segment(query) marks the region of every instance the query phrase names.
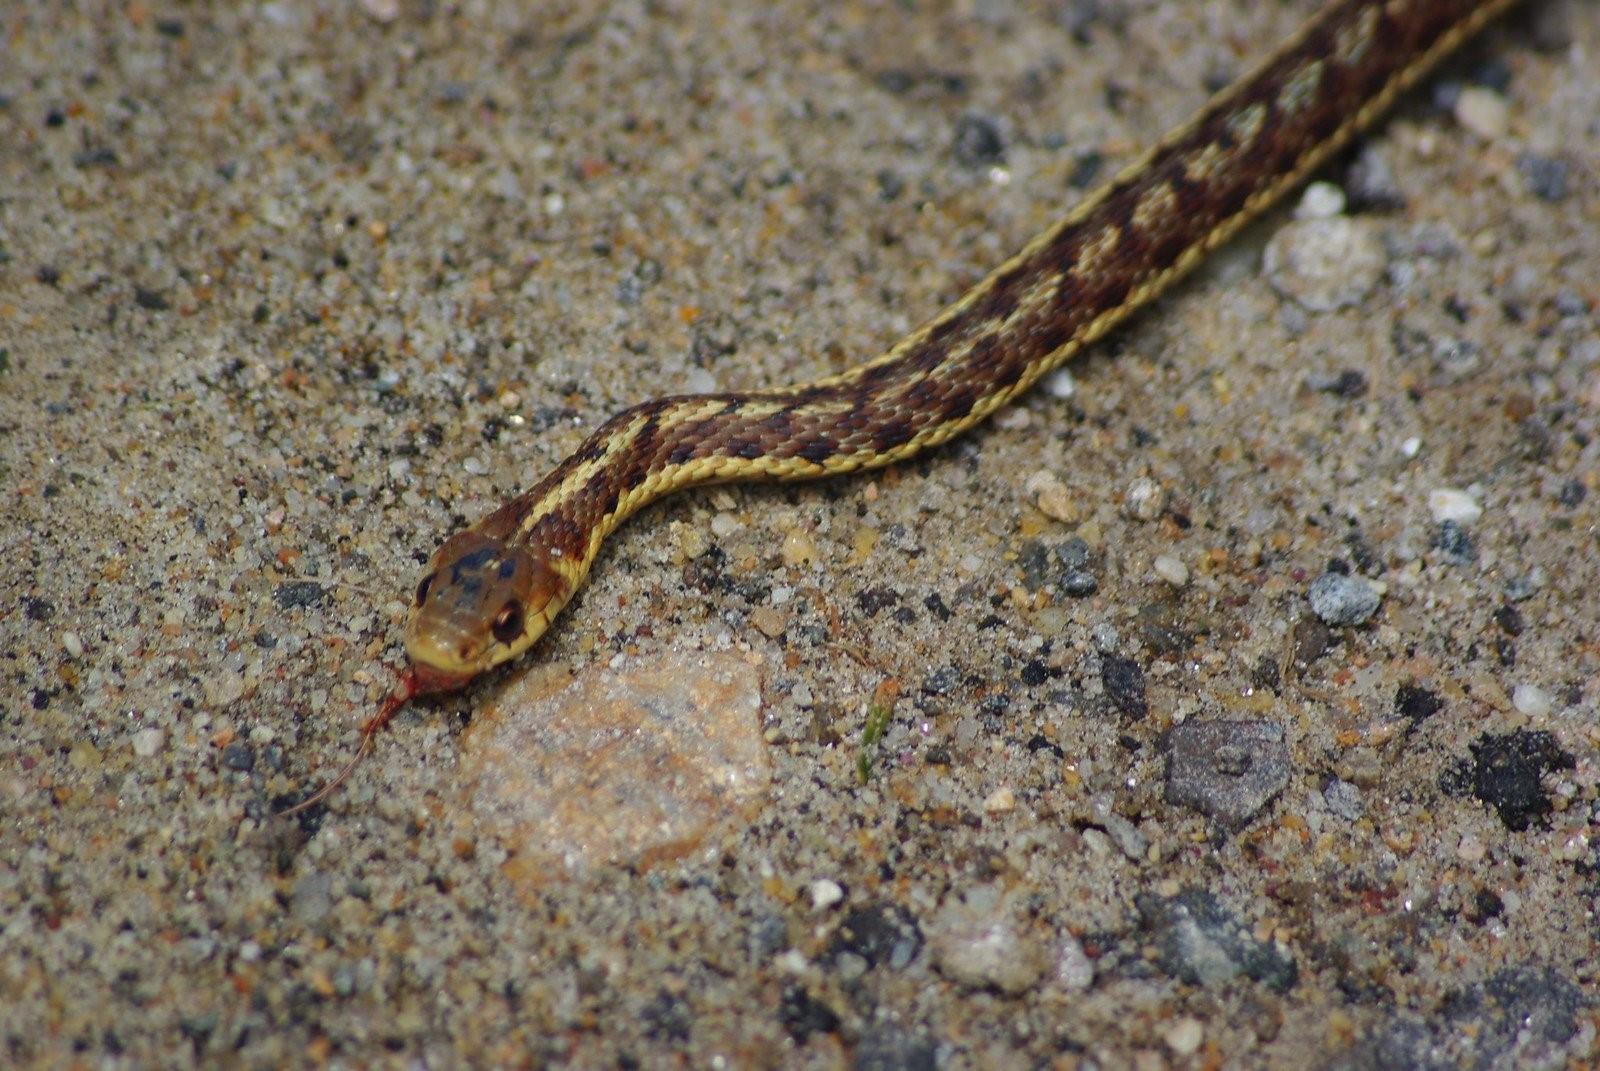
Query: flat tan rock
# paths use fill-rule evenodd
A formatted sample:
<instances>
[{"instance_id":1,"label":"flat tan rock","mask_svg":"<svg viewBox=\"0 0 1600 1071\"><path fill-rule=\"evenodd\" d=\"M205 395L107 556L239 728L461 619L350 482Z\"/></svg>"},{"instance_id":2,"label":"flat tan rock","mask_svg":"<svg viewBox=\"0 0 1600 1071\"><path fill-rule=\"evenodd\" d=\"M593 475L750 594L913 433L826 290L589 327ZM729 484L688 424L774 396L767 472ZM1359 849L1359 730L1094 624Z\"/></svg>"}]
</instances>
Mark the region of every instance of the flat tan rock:
<instances>
[{"instance_id":1,"label":"flat tan rock","mask_svg":"<svg viewBox=\"0 0 1600 1071\"><path fill-rule=\"evenodd\" d=\"M760 734L760 676L756 667L733 654L669 654L619 670L596 670L574 680L562 671L529 672L463 736L463 810L512 854L504 870L516 880L536 884L610 863L642 865L691 853L710 829L758 808L770 784L770 762Z\"/></svg>"}]
</instances>

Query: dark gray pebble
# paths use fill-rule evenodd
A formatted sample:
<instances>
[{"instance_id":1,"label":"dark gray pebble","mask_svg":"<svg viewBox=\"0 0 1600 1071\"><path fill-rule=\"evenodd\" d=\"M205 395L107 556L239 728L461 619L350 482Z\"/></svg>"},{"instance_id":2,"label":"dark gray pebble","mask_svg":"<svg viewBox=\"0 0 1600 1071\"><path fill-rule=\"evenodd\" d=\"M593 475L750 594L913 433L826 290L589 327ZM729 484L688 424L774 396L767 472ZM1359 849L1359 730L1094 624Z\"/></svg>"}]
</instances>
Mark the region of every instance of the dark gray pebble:
<instances>
[{"instance_id":1,"label":"dark gray pebble","mask_svg":"<svg viewBox=\"0 0 1600 1071\"><path fill-rule=\"evenodd\" d=\"M1282 726L1265 721L1213 721L1185 723L1174 727L1161 740L1167 759L1165 800L1170 803L1193 808L1231 829L1244 826L1284 789L1290 775L1289 754Z\"/></svg>"},{"instance_id":2,"label":"dark gray pebble","mask_svg":"<svg viewBox=\"0 0 1600 1071\"><path fill-rule=\"evenodd\" d=\"M1145 893L1135 899L1143 926L1153 935L1158 964L1165 973L1188 984L1206 986L1223 984L1243 975L1278 992L1286 992L1297 981L1297 964L1273 943L1256 941L1247 925L1204 889L1188 888L1169 900Z\"/></svg>"}]
</instances>

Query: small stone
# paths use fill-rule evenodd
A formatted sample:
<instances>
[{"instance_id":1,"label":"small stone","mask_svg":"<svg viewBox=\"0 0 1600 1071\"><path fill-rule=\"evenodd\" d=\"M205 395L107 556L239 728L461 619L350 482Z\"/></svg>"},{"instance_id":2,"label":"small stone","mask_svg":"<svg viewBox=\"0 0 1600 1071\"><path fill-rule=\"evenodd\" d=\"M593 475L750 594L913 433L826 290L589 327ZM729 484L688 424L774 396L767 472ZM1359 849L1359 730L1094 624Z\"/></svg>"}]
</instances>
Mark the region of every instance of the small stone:
<instances>
[{"instance_id":1,"label":"small stone","mask_svg":"<svg viewBox=\"0 0 1600 1071\"><path fill-rule=\"evenodd\" d=\"M1439 524L1432 545L1441 552L1446 563L1454 565L1466 565L1476 560L1477 552L1471 536L1463 526L1454 521L1447 520Z\"/></svg>"},{"instance_id":2,"label":"small stone","mask_svg":"<svg viewBox=\"0 0 1600 1071\"><path fill-rule=\"evenodd\" d=\"M1148 712L1143 671L1135 661L1106 653L1101 660L1101 680L1107 696L1118 710L1131 717L1142 717Z\"/></svg>"},{"instance_id":3,"label":"small stone","mask_svg":"<svg viewBox=\"0 0 1600 1071\"><path fill-rule=\"evenodd\" d=\"M1453 488L1438 488L1429 492L1427 501L1433 520L1440 523L1450 521L1460 525L1472 525L1482 516L1483 510L1476 498L1469 492Z\"/></svg>"},{"instance_id":4,"label":"small stone","mask_svg":"<svg viewBox=\"0 0 1600 1071\"><path fill-rule=\"evenodd\" d=\"M794 567L813 562L818 558L819 554L816 544L809 532L799 528L786 532L780 548L780 554L786 566Z\"/></svg>"},{"instance_id":5,"label":"small stone","mask_svg":"<svg viewBox=\"0 0 1600 1071\"><path fill-rule=\"evenodd\" d=\"M1129 518L1146 522L1158 519L1165 509L1166 497L1164 490L1156 481L1147 477L1141 477L1131 482L1125 492L1122 505L1122 512Z\"/></svg>"},{"instance_id":6,"label":"small stone","mask_svg":"<svg viewBox=\"0 0 1600 1071\"><path fill-rule=\"evenodd\" d=\"M1344 191L1334 183L1319 181L1308 185L1294 211L1295 219L1329 219L1343 214L1346 206L1346 197Z\"/></svg>"},{"instance_id":7,"label":"small stone","mask_svg":"<svg viewBox=\"0 0 1600 1071\"><path fill-rule=\"evenodd\" d=\"M989 795L984 802L983 806L986 813L992 815L999 815L1011 813L1016 807L1016 798L1013 790L1007 786L1002 786Z\"/></svg>"},{"instance_id":8,"label":"small stone","mask_svg":"<svg viewBox=\"0 0 1600 1071\"><path fill-rule=\"evenodd\" d=\"M1360 818L1363 810L1360 790L1355 784L1333 777L1322 789L1323 802L1330 813L1346 821L1353 822Z\"/></svg>"},{"instance_id":9,"label":"small stone","mask_svg":"<svg viewBox=\"0 0 1600 1071\"><path fill-rule=\"evenodd\" d=\"M1196 809L1229 829L1243 828L1285 788L1290 774L1289 752L1282 727L1268 721L1221 721L1185 722L1166 732L1161 745L1167 759L1165 799L1169 803Z\"/></svg>"},{"instance_id":10,"label":"small stone","mask_svg":"<svg viewBox=\"0 0 1600 1071\"><path fill-rule=\"evenodd\" d=\"M1454 115L1459 124L1483 140L1490 141L1505 137L1509 121L1509 105L1505 97L1494 90L1480 86L1469 86L1461 89L1454 105Z\"/></svg>"},{"instance_id":11,"label":"small stone","mask_svg":"<svg viewBox=\"0 0 1600 1071\"><path fill-rule=\"evenodd\" d=\"M1387 250L1373 229L1364 222L1340 216L1332 218L1295 220L1281 228L1268 244L1263 257L1263 270L1274 289L1310 312L1324 312L1361 303L1379 282L1388 264Z\"/></svg>"},{"instance_id":12,"label":"small stone","mask_svg":"<svg viewBox=\"0 0 1600 1071\"><path fill-rule=\"evenodd\" d=\"M1074 570L1063 576L1060 585L1061 590L1067 595L1075 597L1083 597L1094 594L1097 589L1098 582L1094 574L1080 570Z\"/></svg>"},{"instance_id":13,"label":"small stone","mask_svg":"<svg viewBox=\"0 0 1600 1071\"><path fill-rule=\"evenodd\" d=\"M720 539L725 539L737 532L742 526L741 522L731 513L727 511L721 511L714 515L711 521L711 528L713 535Z\"/></svg>"},{"instance_id":14,"label":"small stone","mask_svg":"<svg viewBox=\"0 0 1600 1071\"><path fill-rule=\"evenodd\" d=\"M92 769L99 766L103 760L102 752L89 740L80 740L73 744L68 753L68 764L75 769L84 770Z\"/></svg>"},{"instance_id":15,"label":"small stone","mask_svg":"<svg viewBox=\"0 0 1600 1071\"><path fill-rule=\"evenodd\" d=\"M73 631L63 631L61 638L63 647L68 655L73 658L81 658L84 653L84 647L80 637Z\"/></svg>"},{"instance_id":16,"label":"small stone","mask_svg":"<svg viewBox=\"0 0 1600 1071\"><path fill-rule=\"evenodd\" d=\"M1167 1045L1176 1055L1185 1057L1193 1054L1198 1050L1204 1039L1204 1025L1192 1017L1182 1017L1165 1030L1164 1039Z\"/></svg>"},{"instance_id":17,"label":"small stone","mask_svg":"<svg viewBox=\"0 0 1600 1071\"><path fill-rule=\"evenodd\" d=\"M1379 607L1381 599L1377 590L1365 579L1328 571L1319 577L1308 587L1307 596L1313 612L1329 627L1345 627L1359 625L1372 617Z\"/></svg>"},{"instance_id":18,"label":"small stone","mask_svg":"<svg viewBox=\"0 0 1600 1071\"><path fill-rule=\"evenodd\" d=\"M1439 777L1440 788L1451 795L1470 795L1496 810L1504 826L1514 832L1521 832L1536 824L1545 826L1554 807L1543 785L1545 776L1556 770L1574 768L1575 758L1559 746L1551 732L1519 729L1509 734L1484 733L1470 745L1471 758L1455 761Z\"/></svg>"},{"instance_id":19,"label":"small stone","mask_svg":"<svg viewBox=\"0 0 1600 1071\"><path fill-rule=\"evenodd\" d=\"M1081 943L1068 933L1057 942L1055 969L1056 982L1069 990L1085 990L1092 984L1094 976L1094 965L1085 952Z\"/></svg>"},{"instance_id":20,"label":"small stone","mask_svg":"<svg viewBox=\"0 0 1600 1071\"><path fill-rule=\"evenodd\" d=\"M1551 694L1538 686L1529 684L1519 684L1513 689L1512 698L1513 707L1520 713L1526 716L1537 718L1548 715L1553 708L1554 700Z\"/></svg>"},{"instance_id":21,"label":"small stone","mask_svg":"<svg viewBox=\"0 0 1600 1071\"><path fill-rule=\"evenodd\" d=\"M223 764L231 769L242 772L248 772L253 769L255 762L254 749L247 744L240 742L229 743L224 747L222 757Z\"/></svg>"},{"instance_id":22,"label":"small stone","mask_svg":"<svg viewBox=\"0 0 1600 1071\"><path fill-rule=\"evenodd\" d=\"M984 167L1003 161L1005 153L1005 142L997 123L985 116L974 114L966 114L957 121L952 148L958 162L969 167Z\"/></svg>"},{"instance_id":23,"label":"small stone","mask_svg":"<svg viewBox=\"0 0 1600 1071\"><path fill-rule=\"evenodd\" d=\"M1035 495L1038 507L1046 516L1064 523L1075 523L1081 519L1081 508L1069 488L1054 474L1046 470L1040 470L1032 475L1025 485L1027 490Z\"/></svg>"},{"instance_id":24,"label":"small stone","mask_svg":"<svg viewBox=\"0 0 1600 1071\"><path fill-rule=\"evenodd\" d=\"M969 890L965 895L948 897L929 922L929 942L941 971L959 984L975 989L993 988L1013 996L1030 990L1042 977L1047 966L1037 942L1024 939L1008 905L995 887L986 886Z\"/></svg>"},{"instance_id":25,"label":"small stone","mask_svg":"<svg viewBox=\"0 0 1600 1071\"><path fill-rule=\"evenodd\" d=\"M844 891L838 883L829 879L819 879L808 885L808 892L814 910L823 911L841 902L844 898Z\"/></svg>"},{"instance_id":26,"label":"small stone","mask_svg":"<svg viewBox=\"0 0 1600 1071\"><path fill-rule=\"evenodd\" d=\"M1077 388L1075 379L1070 370L1066 368L1062 368L1046 377L1044 384L1045 391L1055 398L1064 400L1072 397L1076 394Z\"/></svg>"},{"instance_id":27,"label":"small stone","mask_svg":"<svg viewBox=\"0 0 1600 1071\"><path fill-rule=\"evenodd\" d=\"M1174 587L1183 587L1189 582L1190 576L1187 566L1179 559L1170 555L1158 555L1152 563L1153 570L1158 577Z\"/></svg>"},{"instance_id":28,"label":"small stone","mask_svg":"<svg viewBox=\"0 0 1600 1071\"><path fill-rule=\"evenodd\" d=\"M296 881L290 895L290 909L295 918L304 925L317 926L328 916L333 906L333 875L325 871L315 871L306 874Z\"/></svg>"},{"instance_id":29,"label":"small stone","mask_svg":"<svg viewBox=\"0 0 1600 1071\"><path fill-rule=\"evenodd\" d=\"M838 968L846 958L860 959L868 970L883 965L894 971L902 970L913 962L924 944L923 933L915 918L903 909L891 903L877 903L855 908L846 913L828 948L829 956Z\"/></svg>"},{"instance_id":30,"label":"small stone","mask_svg":"<svg viewBox=\"0 0 1600 1071\"><path fill-rule=\"evenodd\" d=\"M150 758L161 750L165 741L165 733L161 728L148 727L137 731L132 736L131 741L132 749L137 756L143 758Z\"/></svg>"},{"instance_id":31,"label":"small stone","mask_svg":"<svg viewBox=\"0 0 1600 1071\"><path fill-rule=\"evenodd\" d=\"M782 612L769 606L762 606L752 611L749 616L750 623L759 631L770 639L776 639L784 633L786 626L786 617Z\"/></svg>"},{"instance_id":32,"label":"small stone","mask_svg":"<svg viewBox=\"0 0 1600 1071\"><path fill-rule=\"evenodd\" d=\"M1200 888L1186 888L1168 900L1148 893L1136 896L1135 903L1144 926L1153 934L1157 965L1169 975L1189 984L1209 986L1227 983L1241 974L1279 993L1290 990L1299 976L1294 961L1274 944L1255 940L1247 926L1222 906L1213 894Z\"/></svg>"},{"instance_id":33,"label":"small stone","mask_svg":"<svg viewBox=\"0 0 1600 1071\"><path fill-rule=\"evenodd\" d=\"M1524 153L1517 158L1517 166L1529 191L1542 200L1558 201L1566 197L1569 167L1564 159L1530 153Z\"/></svg>"},{"instance_id":34,"label":"small stone","mask_svg":"<svg viewBox=\"0 0 1600 1071\"><path fill-rule=\"evenodd\" d=\"M274 588L273 597L279 608L285 610L306 608L322 602L327 596L327 590L318 582L306 580L288 581L279 584Z\"/></svg>"},{"instance_id":35,"label":"small stone","mask_svg":"<svg viewBox=\"0 0 1600 1071\"><path fill-rule=\"evenodd\" d=\"M1350 206L1355 209L1390 210L1404 207L1404 197L1387 158L1376 145L1368 144L1360 150L1345 175L1345 187Z\"/></svg>"}]
</instances>

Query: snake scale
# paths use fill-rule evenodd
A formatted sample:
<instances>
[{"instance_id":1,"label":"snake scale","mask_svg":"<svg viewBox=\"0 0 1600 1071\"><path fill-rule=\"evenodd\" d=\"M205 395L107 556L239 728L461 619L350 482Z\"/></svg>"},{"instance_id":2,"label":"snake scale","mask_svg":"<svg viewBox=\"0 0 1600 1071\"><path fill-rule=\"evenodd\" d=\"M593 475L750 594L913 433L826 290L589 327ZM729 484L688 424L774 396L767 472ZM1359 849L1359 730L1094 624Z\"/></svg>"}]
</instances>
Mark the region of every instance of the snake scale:
<instances>
[{"instance_id":1,"label":"snake scale","mask_svg":"<svg viewBox=\"0 0 1600 1071\"><path fill-rule=\"evenodd\" d=\"M404 635L409 665L397 690L365 724L358 754L329 784L290 811L317 803L346 776L393 713L415 694L452 690L531 648L586 578L605 538L632 513L674 491L712 482L805 480L883 467L933 447L979 423L1158 295L1375 120L1401 93L1514 0L1333 0L1257 66L953 303L874 360L814 382L767 390L662 397L617 413L537 484L440 545L418 584Z\"/></svg>"}]
</instances>

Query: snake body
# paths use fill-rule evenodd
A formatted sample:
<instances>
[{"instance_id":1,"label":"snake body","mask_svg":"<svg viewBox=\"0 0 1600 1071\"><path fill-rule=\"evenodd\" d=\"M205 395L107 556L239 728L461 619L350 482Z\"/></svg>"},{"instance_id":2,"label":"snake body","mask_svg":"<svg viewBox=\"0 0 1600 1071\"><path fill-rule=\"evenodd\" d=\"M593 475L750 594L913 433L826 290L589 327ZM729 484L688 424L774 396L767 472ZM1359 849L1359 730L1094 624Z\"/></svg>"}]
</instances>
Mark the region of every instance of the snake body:
<instances>
[{"instance_id":1,"label":"snake body","mask_svg":"<svg viewBox=\"0 0 1600 1071\"><path fill-rule=\"evenodd\" d=\"M1334 0L1254 69L944 310L876 359L822 380L772 390L663 397L634 406L610 419L537 484L440 545L418 587L405 632L409 669L405 694L456 688L486 669L515 658L535 643L585 579L607 535L640 508L676 490L717 481L810 479L882 467L938 445L986 418L1160 293L1369 124L1439 59L1512 2L1504 0Z\"/></svg>"}]
</instances>

